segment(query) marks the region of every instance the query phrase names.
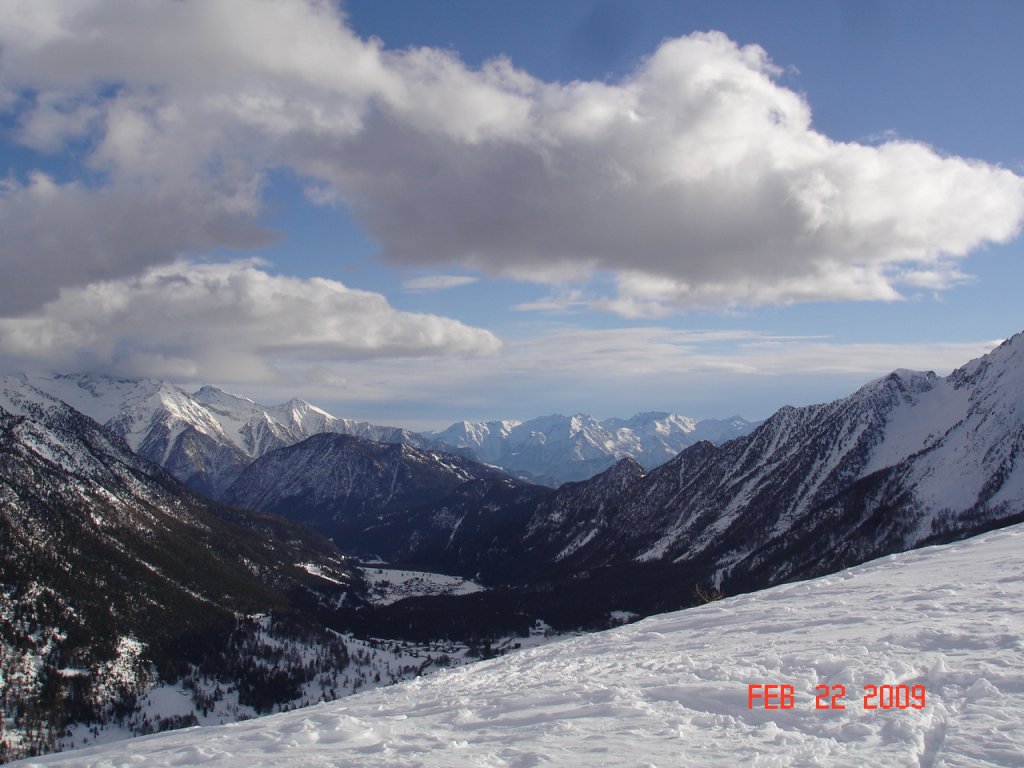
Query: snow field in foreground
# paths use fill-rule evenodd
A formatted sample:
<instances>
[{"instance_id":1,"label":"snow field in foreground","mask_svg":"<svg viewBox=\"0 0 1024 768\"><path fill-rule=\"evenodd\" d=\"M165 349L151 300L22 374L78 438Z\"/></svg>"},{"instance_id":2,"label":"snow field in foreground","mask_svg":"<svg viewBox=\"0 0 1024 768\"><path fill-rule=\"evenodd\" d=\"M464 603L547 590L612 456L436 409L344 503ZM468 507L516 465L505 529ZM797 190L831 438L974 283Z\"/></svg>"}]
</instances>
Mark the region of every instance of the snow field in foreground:
<instances>
[{"instance_id":1,"label":"snow field in foreground","mask_svg":"<svg viewBox=\"0 0 1024 768\"><path fill-rule=\"evenodd\" d=\"M500 658L310 708L221 727L195 728L26 761L20 765L91 767L275 765L290 768L322 766L486 766L518 768L533 766L1024 766L1024 525L955 544L892 556L824 578L792 584L646 620L622 628L531 648ZM925 685L928 699L924 710L864 710L862 696L868 685ZM792 710L747 709L750 683L785 683L795 687ZM845 711L815 710L815 685L845 685Z\"/></svg>"}]
</instances>

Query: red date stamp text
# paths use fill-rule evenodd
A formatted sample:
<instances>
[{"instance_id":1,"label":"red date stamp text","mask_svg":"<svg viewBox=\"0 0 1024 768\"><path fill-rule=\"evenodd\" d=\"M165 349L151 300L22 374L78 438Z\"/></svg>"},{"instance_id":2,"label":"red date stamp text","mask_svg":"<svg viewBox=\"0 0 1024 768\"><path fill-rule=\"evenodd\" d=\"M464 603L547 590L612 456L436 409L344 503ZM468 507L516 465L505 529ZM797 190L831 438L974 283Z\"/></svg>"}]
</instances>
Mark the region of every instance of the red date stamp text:
<instances>
[{"instance_id":1,"label":"red date stamp text","mask_svg":"<svg viewBox=\"0 0 1024 768\"><path fill-rule=\"evenodd\" d=\"M924 685L887 684L883 685L865 685L859 698L863 710L924 709L926 705L926 689ZM748 684L747 703L748 709L783 710L793 709L796 705L796 693L793 685L781 683ZM815 689L814 708L820 710L847 710L847 686L840 684L828 685L818 684Z\"/></svg>"}]
</instances>

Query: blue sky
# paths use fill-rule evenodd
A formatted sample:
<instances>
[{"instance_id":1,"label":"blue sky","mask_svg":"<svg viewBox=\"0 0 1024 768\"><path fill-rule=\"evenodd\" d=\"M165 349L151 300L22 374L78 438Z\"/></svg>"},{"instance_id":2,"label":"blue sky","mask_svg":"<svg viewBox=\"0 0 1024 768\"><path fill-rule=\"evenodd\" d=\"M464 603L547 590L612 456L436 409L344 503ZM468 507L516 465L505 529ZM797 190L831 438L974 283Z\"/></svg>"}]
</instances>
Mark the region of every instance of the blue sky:
<instances>
[{"instance_id":1,"label":"blue sky","mask_svg":"<svg viewBox=\"0 0 1024 768\"><path fill-rule=\"evenodd\" d=\"M467 2L140 2L117 14L101 3L11 2L0 23L0 147L7 177L0 194L1 262L9 279L0 291L0 351L4 367L79 370L214 384L267 401L299 394L339 415L425 428L448 422L583 411L602 417L665 409L692 415L765 417L781 405L828 401L897 366L947 371L1024 327L1019 306L1024 181L1022 52L1014 37L1024 23L1024 6L1014 2Z\"/></svg>"}]
</instances>

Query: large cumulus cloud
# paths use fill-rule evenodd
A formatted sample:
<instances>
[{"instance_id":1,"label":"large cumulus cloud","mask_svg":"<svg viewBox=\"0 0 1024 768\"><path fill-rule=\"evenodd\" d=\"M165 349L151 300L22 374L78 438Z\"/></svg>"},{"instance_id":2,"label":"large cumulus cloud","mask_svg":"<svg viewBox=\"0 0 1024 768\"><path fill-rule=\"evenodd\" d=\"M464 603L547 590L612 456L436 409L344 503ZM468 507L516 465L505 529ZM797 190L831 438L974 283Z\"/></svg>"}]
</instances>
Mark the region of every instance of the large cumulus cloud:
<instances>
[{"instance_id":1,"label":"large cumulus cloud","mask_svg":"<svg viewBox=\"0 0 1024 768\"><path fill-rule=\"evenodd\" d=\"M583 282L598 274L616 289L597 304L625 315L657 314L681 308L824 300L894 299L905 285L942 289L961 278L956 261L981 245L1014 237L1024 216L1024 180L1010 171L968 159L945 156L922 144L894 140L877 146L833 141L815 130L806 100L782 85L765 51L710 32L666 41L620 82L543 82L500 58L470 70L452 52L429 49L391 50L353 35L335 4L310 0L142 0L128 4L26 0L9 4L0 28L5 107L15 113L21 142L43 149L85 143L85 163L99 179L73 195L156 202L133 212L131 232L108 223L98 229L106 248L68 249L79 221L59 206L37 204L38 241L28 234L0 243L0 264L24 290L2 298L19 306L52 298L58 287L123 276L189 251L259 242L260 186L268 170L287 166L305 177L312 201L344 204L375 238L386 261L416 267L451 265L541 282ZM0 222L26 215L33 183L14 179L0 202ZM33 253L66 254L67 271L43 277L29 262Z\"/></svg>"},{"instance_id":2,"label":"large cumulus cloud","mask_svg":"<svg viewBox=\"0 0 1024 768\"><path fill-rule=\"evenodd\" d=\"M289 370L307 370L328 360L344 364L372 359L495 354L501 346L494 335L451 319L427 314L398 311L381 294L352 289L338 282L321 278L301 279L270 274L257 263L243 261L209 264L180 261L147 269L139 276L95 282L83 287L63 289L59 298L24 316L0 318L0 353L30 367L34 364L74 370L99 370L127 376L159 376L182 380L271 382L281 380Z\"/></svg>"}]
</instances>

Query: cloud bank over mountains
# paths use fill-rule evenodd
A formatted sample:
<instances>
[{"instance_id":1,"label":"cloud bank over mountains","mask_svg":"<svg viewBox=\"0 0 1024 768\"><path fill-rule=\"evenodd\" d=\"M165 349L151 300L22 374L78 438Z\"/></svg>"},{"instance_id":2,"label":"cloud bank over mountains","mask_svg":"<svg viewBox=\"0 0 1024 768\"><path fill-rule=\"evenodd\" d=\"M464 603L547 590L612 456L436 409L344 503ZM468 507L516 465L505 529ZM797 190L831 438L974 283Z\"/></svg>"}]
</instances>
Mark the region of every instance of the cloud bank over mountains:
<instances>
[{"instance_id":1,"label":"cloud bank over mountains","mask_svg":"<svg viewBox=\"0 0 1024 768\"><path fill-rule=\"evenodd\" d=\"M278 369L326 359L366 360L382 357L410 357L494 354L502 347L495 335L448 318L396 310L380 294L352 289L338 282L321 278L303 279L271 275L252 262L209 264L178 261L148 269L140 276L97 282L84 287L63 289L59 299L47 304L43 312L20 318L0 318L0 348L23 361L46 361L64 370L103 370L125 376L154 376L180 380L202 379L269 382L279 379Z\"/></svg>"},{"instance_id":2,"label":"cloud bank over mountains","mask_svg":"<svg viewBox=\"0 0 1024 768\"><path fill-rule=\"evenodd\" d=\"M5 274L0 301L7 314L0 343L11 354L31 335L60 350L66 322L99 359L112 358L103 324L132 329L152 306L210 316L214 301L237 301L236 314L224 313L222 331L247 354L261 355L265 328L244 329L251 295L222 289L225 284L259 284L271 295L270 318L291 300L327 314L315 333L295 322L275 324L269 346L295 344L333 357L494 352L498 341L489 333L432 315L420 333L411 333L409 316L338 283L306 282L299 300L295 284L240 259L183 271L197 256L226 249L251 251L275 239L262 221L269 175L282 169L299 174L313 203L343 205L378 243L384 261L416 270L454 268L566 287L596 284L613 290L587 303L629 317L657 316L681 310L809 301L898 299L907 288L941 290L963 279L959 260L976 248L1014 238L1024 217L1024 177L983 162L943 155L923 144L894 140L877 145L836 142L815 131L806 99L786 87L765 51L712 32L667 40L621 81L544 82L499 57L470 69L451 51L426 48L388 50L380 40L357 37L335 3L312 0L150 0L114 5L96 0L14 0L0 22L0 105L22 145L42 153L71 153L79 165L10 175L0 186L0 266ZM107 291L121 295L119 308L81 326L76 312ZM204 295L156 297L154 284L189 279ZM139 353L195 361L204 353L160 343ZM413 290L435 290L455 283L442 277L410 282ZM356 342L347 319L357 317L363 341Z\"/></svg>"}]
</instances>

